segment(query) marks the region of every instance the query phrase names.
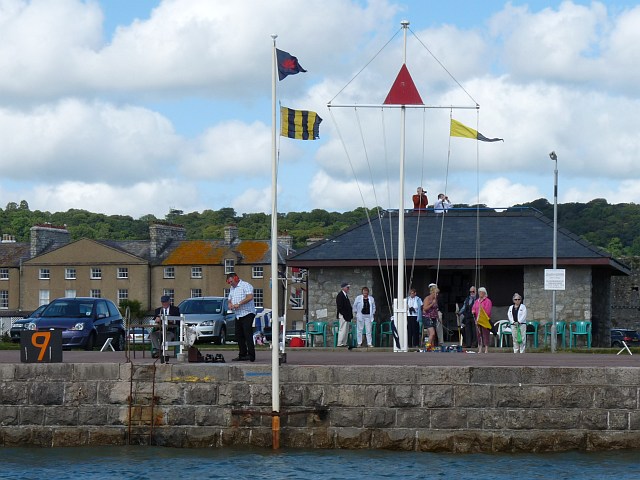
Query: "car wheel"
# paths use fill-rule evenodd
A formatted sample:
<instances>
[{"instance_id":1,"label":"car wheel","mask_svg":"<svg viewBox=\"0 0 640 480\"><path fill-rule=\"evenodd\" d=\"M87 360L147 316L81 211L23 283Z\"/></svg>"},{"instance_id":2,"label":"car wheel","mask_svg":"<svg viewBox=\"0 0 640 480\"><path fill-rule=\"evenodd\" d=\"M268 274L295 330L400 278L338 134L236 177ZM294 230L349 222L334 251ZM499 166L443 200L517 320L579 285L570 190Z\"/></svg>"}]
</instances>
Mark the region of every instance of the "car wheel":
<instances>
[{"instance_id":1,"label":"car wheel","mask_svg":"<svg viewBox=\"0 0 640 480\"><path fill-rule=\"evenodd\" d=\"M120 351L124 350L125 344L125 340L124 333L121 332L117 334L117 335L112 342L113 345L114 343L114 348L116 351Z\"/></svg>"},{"instance_id":2,"label":"car wheel","mask_svg":"<svg viewBox=\"0 0 640 480\"><path fill-rule=\"evenodd\" d=\"M214 344L223 345L227 344L226 343L226 331L225 327L222 327L220 331L220 335L218 337L214 337Z\"/></svg>"},{"instance_id":3,"label":"car wheel","mask_svg":"<svg viewBox=\"0 0 640 480\"><path fill-rule=\"evenodd\" d=\"M94 349L96 341L96 338L95 333L91 333L89 336L85 345L85 350L90 351Z\"/></svg>"}]
</instances>

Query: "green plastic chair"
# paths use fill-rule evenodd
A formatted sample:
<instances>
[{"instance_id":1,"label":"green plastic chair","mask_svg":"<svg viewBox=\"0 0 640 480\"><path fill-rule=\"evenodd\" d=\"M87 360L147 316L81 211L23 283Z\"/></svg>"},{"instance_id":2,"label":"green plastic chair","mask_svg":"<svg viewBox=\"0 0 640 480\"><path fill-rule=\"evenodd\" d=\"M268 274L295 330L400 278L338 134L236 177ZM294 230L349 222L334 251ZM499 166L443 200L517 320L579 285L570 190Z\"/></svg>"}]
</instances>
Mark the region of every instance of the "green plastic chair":
<instances>
[{"instance_id":1,"label":"green plastic chair","mask_svg":"<svg viewBox=\"0 0 640 480\"><path fill-rule=\"evenodd\" d=\"M313 321L307 323L306 328L306 345L313 347L315 346L315 336L322 336L323 340L323 346L326 347L327 322L319 321Z\"/></svg>"},{"instance_id":2,"label":"green plastic chair","mask_svg":"<svg viewBox=\"0 0 640 480\"><path fill-rule=\"evenodd\" d=\"M538 348L538 334L539 322L537 321L527 321L527 336L533 336L533 346L534 348ZM533 331L529 331L529 326L533 327Z\"/></svg>"},{"instance_id":3,"label":"green plastic chair","mask_svg":"<svg viewBox=\"0 0 640 480\"><path fill-rule=\"evenodd\" d=\"M565 337L566 329L566 322L562 321L557 321L556 324L557 327L556 334L561 337L561 342L562 348L566 348L566 335ZM550 340L551 336L551 330L552 322L548 322L544 324L544 341L545 347Z\"/></svg>"},{"instance_id":4,"label":"green plastic chair","mask_svg":"<svg viewBox=\"0 0 640 480\"><path fill-rule=\"evenodd\" d=\"M591 343L592 339L591 330L592 325L590 321L583 320L579 321L574 321L570 323L570 349L573 345L577 346L577 338L573 338L582 335L586 336L586 345L589 350L591 347Z\"/></svg>"},{"instance_id":5,"label":"green plastic chair","mask_svg":"<svg viewBox=\"0 0 640 480\"><path fill-rule=\"evenodd\" d=\"M381 323L380 328L380 345L384 347L385 339L387 339L387 346L392 345L392 341L393 333L391 325L391 321L386 321Z\"/></svg>"},{"instance_id":6,"label":"green plastic chair","mask_svg":"<svg viewBox=\"0 0 640 480\"><path fill-rule=\"evenodd\" d=\"M339 327L339 320L336 320L332 322L332 330L334 342L334 348L337 348L338 341Z\"/></svg>"}]
</instances>

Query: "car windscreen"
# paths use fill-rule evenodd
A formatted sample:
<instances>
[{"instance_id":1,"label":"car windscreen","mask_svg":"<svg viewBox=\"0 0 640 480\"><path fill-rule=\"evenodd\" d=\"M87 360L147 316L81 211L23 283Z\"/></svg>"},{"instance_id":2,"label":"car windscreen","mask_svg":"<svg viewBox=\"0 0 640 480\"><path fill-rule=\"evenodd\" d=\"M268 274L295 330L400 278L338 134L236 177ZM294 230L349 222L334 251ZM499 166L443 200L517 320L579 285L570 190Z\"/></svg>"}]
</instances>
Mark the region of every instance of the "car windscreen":
<instances>
[{"instance_id":1,"label":"car windscreen","mask_svg":"<svg viewBox=\"0 0 640 480\"><path fill-rule=\"evenodd\" d=\"M93 302L71 301L63 300L65 301L53 301L43 313L41 317L44 318L57 318L61 317L72 318L85 318L91 316L93 308Z\"/></svg>"},{"instance_id":2,"label":"car windscreen","mask_svg":"<svg viewBox=\"0 0 640 480\"><path fill-rule=\"evenodd\" d=\"M222 300L188 300L179 304L180 314L218 314L222 313Z\"/></svg>"}]
</instances>

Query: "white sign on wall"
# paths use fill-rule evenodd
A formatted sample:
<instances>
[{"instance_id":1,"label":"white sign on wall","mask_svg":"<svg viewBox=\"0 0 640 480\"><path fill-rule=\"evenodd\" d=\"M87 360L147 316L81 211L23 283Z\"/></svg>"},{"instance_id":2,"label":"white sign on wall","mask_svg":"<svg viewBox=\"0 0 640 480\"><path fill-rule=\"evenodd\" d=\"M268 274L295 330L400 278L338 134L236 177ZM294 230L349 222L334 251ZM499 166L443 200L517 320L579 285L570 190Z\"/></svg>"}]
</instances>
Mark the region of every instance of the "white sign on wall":
<instances>
[{"instance_id":1,"label":"white sign on wall","mask_svg":"<svg viewBox=\"0 0 640 480\"><path fill-rule=\"evenodd\" d=\"M565 269L545 269L544 288L546 290L565 290Z\"/></svg>"}]
</instances>

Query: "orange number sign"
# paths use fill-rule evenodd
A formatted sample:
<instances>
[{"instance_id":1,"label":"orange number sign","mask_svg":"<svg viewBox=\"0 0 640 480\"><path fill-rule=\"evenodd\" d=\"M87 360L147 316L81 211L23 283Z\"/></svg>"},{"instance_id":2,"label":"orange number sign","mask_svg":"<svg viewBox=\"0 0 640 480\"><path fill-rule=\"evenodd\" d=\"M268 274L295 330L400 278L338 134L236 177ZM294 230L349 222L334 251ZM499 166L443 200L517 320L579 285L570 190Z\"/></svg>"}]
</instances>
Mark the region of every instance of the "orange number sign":
<instances>
[{"instance_id":1,"label":"orange number sign","mask_svg":"<svg viewBox=\"0 0 640 480\"><path fill-rule=\"evenodd\" d=\"M47 331L37 332L32 335L31 342L33 346L40 349L40 352L38 356L38 361L42 361L44 357L46 350L49 345L51 338L51 332Z\"/></svg>"}]
</instances>

